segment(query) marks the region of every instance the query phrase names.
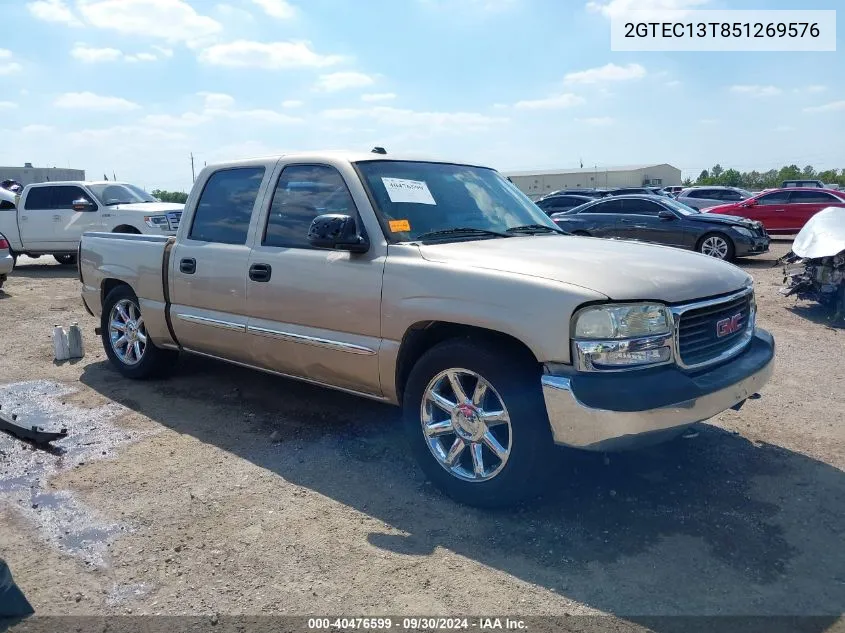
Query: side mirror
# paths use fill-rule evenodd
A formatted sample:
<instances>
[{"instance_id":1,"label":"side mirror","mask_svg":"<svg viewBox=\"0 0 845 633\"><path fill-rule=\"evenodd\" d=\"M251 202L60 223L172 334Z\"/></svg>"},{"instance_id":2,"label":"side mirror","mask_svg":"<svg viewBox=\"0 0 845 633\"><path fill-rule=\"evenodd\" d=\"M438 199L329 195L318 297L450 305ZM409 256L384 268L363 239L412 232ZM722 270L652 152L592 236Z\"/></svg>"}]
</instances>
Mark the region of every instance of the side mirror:
<instances>
[{"instance_id":1,"label":"side mirror","mask_svg":"<svg viewBox=\"0 0 845 633\"><path fill-rule=\"evenodd\" d=\"M72 201L72 209L77 212L84 212L89 211L96 210L96 208L89 200L82 198Z\"/></svg>"},{"instance_id":2,"label":"side mirror","mask_svg":"<svg viewBox=\"0 0 845 633\"><path fill-rule=\"evenodd\" d=\"M309 230L308 239L310 244L315 247L339 250L344 250L355 253L363 253L369 250L369 241L358 233L355 220L351 216L339 214L324 214L316 217L312 222Z\"/></svg>"},{"instance_id":3,"label":"side mirror","mask_svg":"<svg viewBox=\"0 0 845 633\"><path fill-rule=\"evenodd\" d=\"M662 220L673 220L677 218L674 214L667 210L661 210L658 215L659 219Z\"/></svg>"},{"instance_id":4,"label":"side mirror","mask_svg":"<svg viewBox=\"0 0 845 633\"><path fill-rule=\"evenodd\" d=\"M753 207L757 205L757 200L752 198L745 201L742 204L743 207Z\"/></svg>"}]
</instances>

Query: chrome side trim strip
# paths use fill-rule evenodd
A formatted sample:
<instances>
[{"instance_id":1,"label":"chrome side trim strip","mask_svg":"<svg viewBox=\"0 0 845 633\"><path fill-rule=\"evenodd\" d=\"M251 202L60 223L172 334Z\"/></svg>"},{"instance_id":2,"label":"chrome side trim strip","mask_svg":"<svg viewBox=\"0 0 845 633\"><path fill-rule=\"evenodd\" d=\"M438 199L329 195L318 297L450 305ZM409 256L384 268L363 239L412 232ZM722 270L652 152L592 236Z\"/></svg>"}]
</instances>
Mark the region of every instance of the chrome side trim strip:
<instances>
[{"instance_id":1,"label":"chrome side trim strip","mask_svg":"<svg viewBox=\"0 0 845 633\"><path fill-rule=\"evenodd\" d=\"M381 402L390 402L389 399L383 396L354 390L329 384L315 380L298 376L288 374L240 362L201 352L188 348L183 348L183 351L200 356L216 360L273 375L314 385Z\"/></svg>"},{"instance_id":2,"label":"chrome side trim strip","mask_svg":"<svg viewBox=\"0 0 845 633\"><path fill-rule=\"evenodd\" d=\"M246 331L251 334L293 342L307 344L350 353L364 355L375 355L376 351L367 347L326 339L255 326L247 326Z\"/></svg>"},{"instance_id":3,"label":"chrome side trim strip","mask_svg":"<svg viewBox=\"0 0 845 633\"><path fill-rule=\"evenodd\" d=\"M180 314L176 314L177 318L184 321L210 326L233 331L246 332L246 325L227 321L194 315Z\"/></svg>"}]
</instances>

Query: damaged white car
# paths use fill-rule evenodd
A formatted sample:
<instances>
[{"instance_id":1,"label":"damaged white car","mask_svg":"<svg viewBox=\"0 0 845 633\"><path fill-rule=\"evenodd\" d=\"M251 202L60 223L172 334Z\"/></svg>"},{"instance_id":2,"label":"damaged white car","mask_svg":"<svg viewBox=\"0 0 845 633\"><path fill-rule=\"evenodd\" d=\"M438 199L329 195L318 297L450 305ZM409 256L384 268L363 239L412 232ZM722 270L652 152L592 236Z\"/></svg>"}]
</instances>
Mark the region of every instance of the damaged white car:
<instances>
[{"instance_id":1,"label":"damaged white car","mask_svg":"<svg viewBox=\"0 0 845 633\"><path fill-rule=\"evenodd\" d=\"M785 296L795 295L802 299L817 301L831 311L833 320L839 324L845 324L845 208L830 207L819 212L810 219L796 237L791 251L779 261L784 265L784 285L779 292Z\"/></svg>"}]
</instances>

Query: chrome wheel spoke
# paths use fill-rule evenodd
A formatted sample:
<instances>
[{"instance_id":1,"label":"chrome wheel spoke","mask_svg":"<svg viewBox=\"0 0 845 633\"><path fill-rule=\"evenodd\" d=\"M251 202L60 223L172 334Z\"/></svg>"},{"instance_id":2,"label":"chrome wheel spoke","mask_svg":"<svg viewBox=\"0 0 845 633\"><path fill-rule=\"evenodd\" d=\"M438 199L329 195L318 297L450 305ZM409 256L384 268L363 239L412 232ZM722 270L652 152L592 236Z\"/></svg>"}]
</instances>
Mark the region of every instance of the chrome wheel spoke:
<instances>
[{"instance_id":1,"label":"chrome wheel spoke","mask_svg":"<svg viewBox=\"0 0 845 633\"><path fill-rule=\"evenodd\" d=\"M144 344L146 344L147 340L146 334L138 330L137 335L138 341L139 341Z\"/></svg>"},{"instance_id":2,"label":"chrome wheel spoke","mask_svg":"<svg viewBox=\"0 0 845 633\"><path fill-rule=\"evenodd\" d=\"M428 400L447 413L451 414L452 410L456 407L456 403L449 400L443 396L433 391L427 394Z\"/></svg>"},{"instance_id":3,"label":"chrome wheel spoke","mask_svg":"<svg viewBox=\"0 0 845 633\"><path fill-rule=\"evenodd\" d=\"M125 336L121 336L116 340L114 341L113 346L116 348L120 346L126 345L128 344L128 340Z\"/></svg>"},{"instance_id":4,"label":"chrome wheel spoke","mask_svg":"<svg viewBox=\"0 0 845 633\"><path fill-rule=\"evenodd\" d=\"M445 458L445 463L451 467L453 467L458 460L465 447L464 441L460 438L456 438Z\"/></svg>"},{"instance_id":5,"label":"chrome wheel spoke","mask_svg":"<svg viewBox=\"0 0 845 633\"><path fill-rule=\"evenodd\" d=\"M140 359L140 358L142 354L141 348L141 344L139 341L135 341L133 345L134 355L136 360Z\"/></svg>"},{"instance_id":6,"label":"chrome wheel spoke","mask_svg":"<svg viewBox=\"0 0 845 633\"><path fill-rule=\"evenodd\" d=\"M424 427L425 434L429 437L436 437L454 432L454 428L450 419L442 422L436 422L428 424Z\"/></svg>"},{"instance_id":7,"label":"chrome wheel spoke","mask_svg":"<svg viewBox=\"0 0 845 633\"><path fill-rule=\"evenodd\" d=\"M456 371L450 371L446 374L455 396L457 402L462 403L467 401L467 396L460 382L458 374Z\"/></svg>"},{"instance_id":8,"label":"chrome wheel spoke","mask_svg":"<svg viewBox=\"0 0 845 633\"><path fill-rule=\"evenodd\" d=\"M477 382L473 393L471 403L477 406L480 406L487 392L487 382L480 378Z\"/></svg>"},{"instance_id":9,"label":"chrome wheel spoke","mask_svg":"<svg viewBox=\"0 0 845 633\"><path fill-rule=\"evenodd\" d=\"M488 430L482 438L483 442L496 456L499 460L503 460L507 458L508 451L503 447L492 433Z\"/></svg>"},{"instance_id":10,"label":"chrome wheel spoke","mask_svg":"<svg viewBox=\"0 0 845 633\"><path fill-rule=\"evenodd\" d=\"M140 331L144 326L144 321L143 316L138 316L135 320L135 324L137 329Z\"/></svg>"},{"instance_id":11,"label":"chrome wheel spoke","mask_svg":"<svg viewBox=\"0 0 845 633\"><path fill-rule=\"evenodd\" d=\"M110 329L114 331L121 332L126 332L126 324L116 320L113 320L110 324Z\"/></svg>"},{"instance_id":12,"label":"chrome wheel spoke","mask_svg":"<svg viewBox=\"0 0 845 633\"><path fill-rule=\"evenodd\" d=\"M484 474L484 468L482 444L480 443L473 443L471 446L471 453L474 473L478 477L482 477Z\"/></svg>"},{"instance_id":13,"label":"chrome wheel spoke","mask_svg":"<svg viewBox=\"0 0 845 633\"><path fill-rule=\"evenodd\" d=\"M482 411L481 418L488 427L504 424L509 424L509 416L505 410L498 410L496 411Z\"/></svg>"},{"instance_id":14,"label":"chrome wheel spoke","mask_svg":"<svg viewBox=\"0 0 845 633\"><path fill-rule=\"evenodd\" d=\"M125 306L121 302L115 306L120 317L124 323L126 323L131 320L128 314Z\"/></svg>"}]
</instances>

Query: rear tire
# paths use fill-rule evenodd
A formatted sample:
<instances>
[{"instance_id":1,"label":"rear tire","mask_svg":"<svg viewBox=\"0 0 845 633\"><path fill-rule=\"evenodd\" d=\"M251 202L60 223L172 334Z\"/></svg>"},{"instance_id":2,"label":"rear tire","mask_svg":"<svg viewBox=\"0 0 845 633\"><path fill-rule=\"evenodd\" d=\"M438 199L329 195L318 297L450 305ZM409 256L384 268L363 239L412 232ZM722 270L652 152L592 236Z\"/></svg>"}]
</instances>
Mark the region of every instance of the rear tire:
<instances>
[{"instance_id":1,"label":"rear tire","mask_svg":"<svg viewBox=\"0 0 845 633\"><path fill-rule=\"evenodd\" d=\"M541 494L556 458L551 432L540 385L540 372L536 361L528 353L513 346L494 344L484 340L451 339L434 346L419 359L411 371L403 396L403 422L411 451L430 481L456 501L480 507L504 507ZM464 397L456 393L454 382L456 378ZM484 386L480 396L479 384Z\"/></svg>"},{"instance_id":2,"label":"rear tire","mask_svg":"<svg viewBox=\"0 0 845 633\"><path fill-rule=\"evenodd\" d=\"M131 379L145 379L163 376L172 369L178 357L178 352L158 348L147 335L138 299L130 287L123 285L110 291L104 302L101 318L101 336L104 349L109 359L121 374Z\"/></svg>"},{"instance_id":3,"label":"rear tire","mask_svg":"<svg viewBox=\"0 0 845 633\"><path fill-rule=\"evenodd\" d=\"M72 266L77 264L77 254L56 254L52 256L60 265L67 266Z\"/></svg>"},{"instance_id":4,"label":"rear tire","mask_svg":"<svg viewBox=\"0 0 845 633\"><path fill-rule=\"evenodd\" d=\"M696 249L700 253L725 261L733 261L735 254L735 247L733 241L728 237L721 233L708 233L701 238L698 243Z\"/></svg>"}]
</instances>

